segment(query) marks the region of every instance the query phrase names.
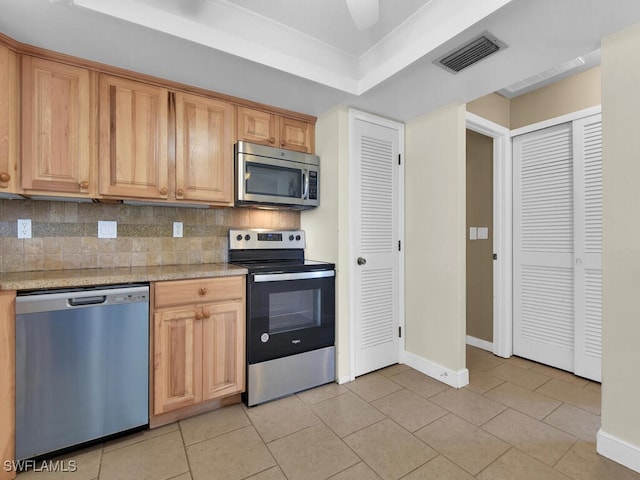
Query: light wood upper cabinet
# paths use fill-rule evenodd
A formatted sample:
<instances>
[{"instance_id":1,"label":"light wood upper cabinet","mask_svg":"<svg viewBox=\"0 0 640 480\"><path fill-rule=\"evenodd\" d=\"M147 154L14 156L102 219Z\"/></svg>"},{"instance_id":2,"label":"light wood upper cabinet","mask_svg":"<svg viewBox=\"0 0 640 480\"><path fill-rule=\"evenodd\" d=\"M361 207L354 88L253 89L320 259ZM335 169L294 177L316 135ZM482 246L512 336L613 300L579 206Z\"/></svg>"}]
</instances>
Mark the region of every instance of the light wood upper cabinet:
<instances>
[{"instance_id":1,"label":"light wood upper cabinet","mask_svg":"<svg viewBox=\"0 0 640 480\"><path fill-rule=\"evenodd\" d=\"M237 139L249 142L308 153L314 153L314 125L308 122L260 110L243 107L237 107Z\"/></svg>"},{"instance_id":2,"label":"light wood upper cabinet","mask_svg":"<svg viewBox=\"0 0 640 480\"><path fill-rule=\"evenodd\" d=\"M92 91L92 73L86 69L28 56L22 56L22 188L28 193L35 191L45 192L50 195L59 195L95 197L96 189L94 134L95 128L95 112Z\"/></svg>"},{"instance_id":3,"label":"light wood upper cabinet","mask_svg":"<svg viewBox=\"0 0 640 480\"><path fill-rule=\"evenodd\" d=\"M176 104L176 181L175 196L177 200L201 201L229 205L233 205L233 121L234 109L232 104L222 101L185 93L177 92L175 96Z\"/></svg>"},{"instance_id":4,"label":"light wood upper cabinet","mask_svg":"<svg viewBox=\"0 0 640 480\"><path fill-rule=\"evenodd\" d=\"M19 189L18 172L18 121L18 68L17 55L6 47L0 45L0 194L10 194L17 193Z\"/></svg>"},{"instance_id":5,"label":"light wood upper cabinet","mask_svg":"<svg viewBox=\"0 0 640 480\"><path fill-rule=\"evenodd\" d=\"M161 415L208 401L244 392L245 364L245 276L232 276L217 278L156 282L154 286L153 365L152 385L153 397L153 415Z\"/></svg>"},{"instance_id":6,"label":"light wood upper cabinet","mask_svg":"<svg viewBox=\"0 0 640 480\"><path fill-rule=\"evenodd\" d=\"M169 93L166 88L106 75L100 75L99 118L99 194L124 198L167 199L170 193L168 161L168 129Z\"/></svg>"}]
</instances>

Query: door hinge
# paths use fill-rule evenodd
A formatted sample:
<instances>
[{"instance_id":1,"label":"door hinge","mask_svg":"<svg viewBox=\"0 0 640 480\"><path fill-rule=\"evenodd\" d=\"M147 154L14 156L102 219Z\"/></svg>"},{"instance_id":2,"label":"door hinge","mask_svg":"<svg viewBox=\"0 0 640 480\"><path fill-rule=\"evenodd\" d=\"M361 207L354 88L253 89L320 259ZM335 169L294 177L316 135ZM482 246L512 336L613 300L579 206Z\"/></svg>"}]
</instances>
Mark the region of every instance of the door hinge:
<instances>
[{"instance_id":1,"label":"door hinge","mask_svg":"<svg viewBox=\"0 0 640 480\"><path fill-rule=\"evenodd\" d=\"M401 240L399 240L398 243L398 251L401 251Z\"/></svg>"},{"instance_id":2,"label":"door hinge","mask_svg":"<svg viewBox=\"0 0 640 480\"><path fill-rule=\"evenodd\" d=\"M493 260L497 260L498 258L497 253L493 253L492 256Z\"/></svg>"},{"instance_id":3,"label":"door hinge","mask_svg":"<svg viewBox=\"0 0 640 480\"><path fill-rule=\"evenodd\" d=\"M399 338L402 338L402 327L400 326L399 325L398 330Z\"/></svg>"},{"instance_id":4,"label":"door hinge","mask_svg":"<svg viewBox=\"0 0 640 480\"><path fill-rule=\"evenodd\" d=\"M398 154L398 165L401 165L401 154Z\"/></svg>"}]
</instances>

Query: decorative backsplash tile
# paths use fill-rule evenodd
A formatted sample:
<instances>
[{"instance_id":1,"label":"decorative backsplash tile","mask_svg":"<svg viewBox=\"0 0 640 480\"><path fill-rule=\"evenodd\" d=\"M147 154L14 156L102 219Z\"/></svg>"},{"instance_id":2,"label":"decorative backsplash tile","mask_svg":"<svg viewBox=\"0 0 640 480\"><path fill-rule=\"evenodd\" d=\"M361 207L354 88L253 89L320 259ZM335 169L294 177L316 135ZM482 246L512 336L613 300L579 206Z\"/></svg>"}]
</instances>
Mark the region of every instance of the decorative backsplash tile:
<instances>
[{"instance_id":1,"label":"decorative backsplash tile","mask_svg":"<svg viewBox=\"0 0 640 480\"><path fill-rule=\"evenodd\" d=\"M138 206L118 204L82 203L33 200L0 200L0 272L89 268L168 265L226 262L227 258L228 228L262 228L271 229L300 228L300 212L231 208L186 208L162 206ZM116 239L97 238L98 220L114 220L118 222ZM32 239L17 239L17 221L20 217L32 219ZM183 238L173 238L173 221L183 222Z\"/></svg>"}]
</instances>

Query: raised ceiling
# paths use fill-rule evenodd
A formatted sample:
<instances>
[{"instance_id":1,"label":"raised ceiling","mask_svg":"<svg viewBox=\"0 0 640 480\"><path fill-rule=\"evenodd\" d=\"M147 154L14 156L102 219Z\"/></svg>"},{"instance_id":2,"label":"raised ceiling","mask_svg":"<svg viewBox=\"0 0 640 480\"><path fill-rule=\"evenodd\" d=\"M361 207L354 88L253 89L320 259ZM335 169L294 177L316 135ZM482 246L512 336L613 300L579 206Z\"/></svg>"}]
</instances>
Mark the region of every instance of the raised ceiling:
<instances>
[{"instance_id":1,"label":"raised ceiling","mask_svg":"<svg viewBox=\"0 0 640 480\"><path fill-rule=\"evenodd\" d=\"M640 3L636 0L423 0L379 0L381 21L366 30L357 30L343 0L0 0L0 32L26 43L270 104L316 115L339 103L404 121L450 102L465 102L533 76L599 48L601 37L640 21ZM433 65L435 59L486 30L507 44L508 48L455 75Z\"/></svg>"}]
</instances>

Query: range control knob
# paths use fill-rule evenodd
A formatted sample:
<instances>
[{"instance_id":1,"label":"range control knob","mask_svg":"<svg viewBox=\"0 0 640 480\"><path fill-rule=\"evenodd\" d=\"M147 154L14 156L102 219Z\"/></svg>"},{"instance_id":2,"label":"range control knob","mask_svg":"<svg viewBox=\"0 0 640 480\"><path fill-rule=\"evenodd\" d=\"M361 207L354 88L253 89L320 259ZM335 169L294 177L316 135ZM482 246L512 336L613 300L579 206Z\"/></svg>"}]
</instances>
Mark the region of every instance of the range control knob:
<instances>
[{"instance_id":1,"label":"range control knob","mask_svg":"<svg viewBox=\"0 0 640 480\"><path fill-rule=\"evenodd\" d=\"M239 234L236 236L236 240L239 241L241 241L243 237L241 236L243 235Z\"/></svg>"},{"instance_id":2,"label":"range control knob","mask_svg":"<svg viewBox=\"0 0 640 480\"><path fill-rule=\"evenodd\" d=\"M247 242L248 241L251 239L251 236L248 234L246 234L244 238Z\"/></svg>"},{"instance_id":3,"label":"range control knob","mask_svg":"<svg viewBox=\"0 0 640 480\"><path fill-rule=\"evenodd\" d=\"M289 235L289 241L293 241L294 239L294 235Z\"/></svg>"},{"instance_id":4,"label":"range control knob","mask_svg":"<svg viewBox=\"0 0 640 480\"><path fill-rule=\"evenodd\" d=\"M296 240L299 241L301 240L301 236L300 235L296 235Z\"/></svg>"}]
</instances>

